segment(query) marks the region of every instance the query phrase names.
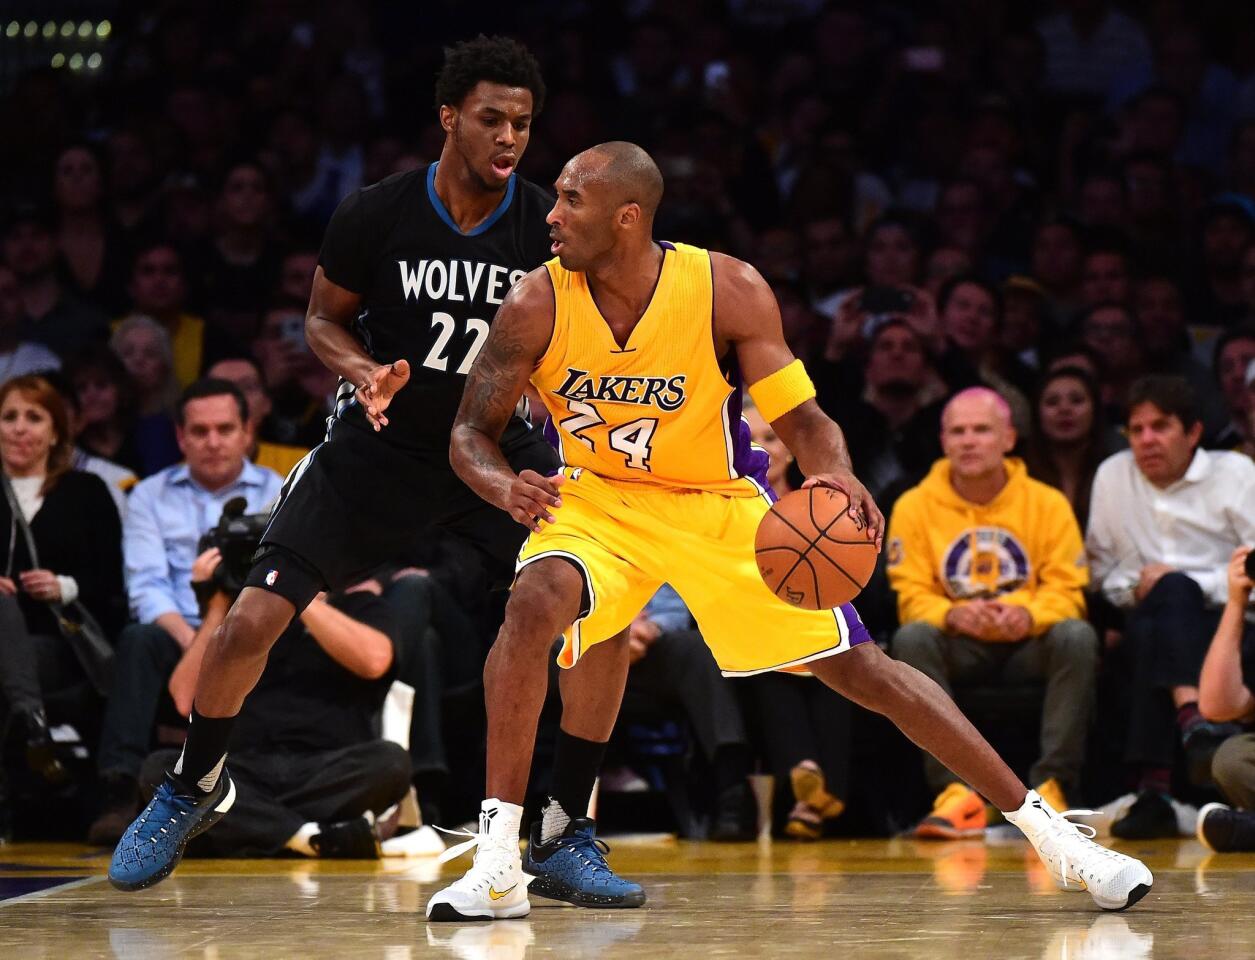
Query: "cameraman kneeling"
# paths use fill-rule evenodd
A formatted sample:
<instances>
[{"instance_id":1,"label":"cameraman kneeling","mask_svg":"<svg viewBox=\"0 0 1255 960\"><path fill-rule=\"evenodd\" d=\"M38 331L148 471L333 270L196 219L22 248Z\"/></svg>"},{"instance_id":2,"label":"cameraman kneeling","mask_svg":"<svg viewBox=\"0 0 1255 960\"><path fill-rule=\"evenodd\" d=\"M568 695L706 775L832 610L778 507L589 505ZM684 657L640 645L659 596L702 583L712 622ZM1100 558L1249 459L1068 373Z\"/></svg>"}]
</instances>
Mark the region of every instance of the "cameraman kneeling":
<instances>
[{"instance_id":1,"label":"cameraman kneeling","mask_svg":"<svg viewBox=\"0 0 1255 960\"><path fill-rule=\"evenodd\" d=\"M317 597L277 640L258 684L238 718L231 743L232 775L238 792L234 806L215 831L192 842L192 854L224 856L272 856L287 849L308 856L367 858L379 856L374 817L400 801L409 788L410 759L401 746L378 738L374 727L393 677L397 621L376 579L368 579L338 594ZM189 714L204 648L230 608L231 596L219 588L208 597L204 621L192 645L170 678L169 690L181 714ZM178 750L154 752L144 764L142 780L151 791L177 759ZM211 572L220 564L212 549L198 560L199 572Z\"/></svg>"}]
</instances>

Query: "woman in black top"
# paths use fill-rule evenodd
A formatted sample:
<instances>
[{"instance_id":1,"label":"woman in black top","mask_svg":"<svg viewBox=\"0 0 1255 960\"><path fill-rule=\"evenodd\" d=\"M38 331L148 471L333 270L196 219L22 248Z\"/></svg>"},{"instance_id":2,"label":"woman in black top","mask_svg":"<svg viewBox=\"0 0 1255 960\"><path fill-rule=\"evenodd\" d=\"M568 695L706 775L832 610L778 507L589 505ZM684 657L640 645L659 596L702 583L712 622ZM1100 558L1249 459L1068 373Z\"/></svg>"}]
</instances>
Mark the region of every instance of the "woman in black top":
<instances>
[{"instance_id":1,"label":"woman in black top","mask_svg":"<svg viewBox=\"0 0 1255 960\"><path fill-rule=\"evenodd\" d=\"M1118 448L1111 439L1102 414L1101 400L1096 383L1086 370L1072 365L1050 370L1039 385L1033 408L1034 427L1025 458L1030 476L1060 490L1068 498L1082 531L1086 530L1093 478L1100 463Z\"/></svg>"},{"instance_id":2,"label":"woman in black top","mask_svg":"<svg viewBox=\"0 0 1255 960\"><path fill-rule=\"evenodd\" d=\"M82 602L111 637L121 625L125 612L120 517L106 487L98 477L69 469L72 444L65 407L59 395L44 378L29 376L16 378L0 387L0 469L31 531L39 561L36 567L7 496L0 498L0 695L9 720L9 736L23 740L27 761L34 771L50 781L65 779L66 772L52 751L44 705L44 695L78 684L85 676L70 645L61 635L49 603Z\"/></svg>"}]
</instances>

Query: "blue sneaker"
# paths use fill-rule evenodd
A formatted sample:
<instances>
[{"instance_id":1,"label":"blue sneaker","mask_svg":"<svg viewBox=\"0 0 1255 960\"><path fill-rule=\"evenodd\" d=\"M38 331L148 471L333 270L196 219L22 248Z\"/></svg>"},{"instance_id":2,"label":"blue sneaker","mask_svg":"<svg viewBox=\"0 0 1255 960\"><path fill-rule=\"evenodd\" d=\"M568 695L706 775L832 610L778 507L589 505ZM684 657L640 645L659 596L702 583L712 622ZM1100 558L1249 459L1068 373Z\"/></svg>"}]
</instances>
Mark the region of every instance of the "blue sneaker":
<instances>
[{"instance_id":1,"label":"blue sneaker","mask_svg":"<svg viewBox=\"0 0 1255 960\"><path fill-rule=\"evenodd\" d=\"M169 875L180 863L189 840L209 829L229 811L236 798L236 788L224 766L213 791L195 798L180 792L182 786L168 773L152 799L123 835L112 856L108 877L113 886L123 891L134 891L154 885Z\"/></svg>"},{"instance_id":2,"label":"blue sneaker","mask_svg":"<svg viewBox=\"0 0 1255 960\"><path fill-rule=\"evenodd\" d=\"M646 897L642 887L615 874L604 858L610 847L595 836L596 825L592 819L582 818L572 821L563 835L545 843L540 842L541 822L533 825L529 844L523 858L523 871L534 878L527 889L529 893L586 907L617 908L635 908L644 904Z\"/></svg>"}]
</instances>

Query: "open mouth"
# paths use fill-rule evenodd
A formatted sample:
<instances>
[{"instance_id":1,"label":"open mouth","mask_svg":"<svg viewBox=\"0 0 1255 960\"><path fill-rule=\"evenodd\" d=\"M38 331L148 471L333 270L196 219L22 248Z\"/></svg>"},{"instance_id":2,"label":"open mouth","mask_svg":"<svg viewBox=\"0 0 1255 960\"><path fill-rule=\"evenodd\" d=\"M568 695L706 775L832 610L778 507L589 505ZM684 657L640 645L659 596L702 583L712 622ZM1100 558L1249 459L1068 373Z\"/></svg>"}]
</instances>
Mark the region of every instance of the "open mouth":
<instances>
[{"instance_id":1,"label":"open mouth","mask_svg":"<svg viewBox=\"0 0 1255 960\"><path fill-rule=\"evenodd\" d=\"M563 246L564 242L555 238L551 244L551 253L558 254Z\"/></svg>"},{"instance_id":2,"label":"open mouth","mask_svg":"<svg viewBox=\"0 0 1255 960\"><path fill-rule=\"evenodd\" d=\"M516 158L512 155L503 155L493 159L492 164L493 171L500 177L507 178L511 175L516 164Z\"/></svg>"}]
</instances>

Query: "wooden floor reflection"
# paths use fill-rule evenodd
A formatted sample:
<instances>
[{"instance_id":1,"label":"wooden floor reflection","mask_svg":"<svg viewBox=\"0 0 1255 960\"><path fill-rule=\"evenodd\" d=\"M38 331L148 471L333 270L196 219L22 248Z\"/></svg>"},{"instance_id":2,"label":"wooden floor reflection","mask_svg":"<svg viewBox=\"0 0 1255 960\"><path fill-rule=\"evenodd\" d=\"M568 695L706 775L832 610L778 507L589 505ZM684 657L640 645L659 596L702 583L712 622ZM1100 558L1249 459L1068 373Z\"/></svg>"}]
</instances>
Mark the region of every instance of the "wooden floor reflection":
<instances>
[{"instance_id":1,"label":"wooden floor reflection","mask_svg":"<svg viewBox=\"0 0 1255 960\"><path fill-rule=\"evenodd\" d=\"M101 881L106 857L85 847L0 846L0 886L11 899L0 900L0 958L202 958L206 960L301 957L397 960L418 957L506 960L546 957L634 958L757 957L912 958L1107 960L1255 957L1255 856L1211 856L1193 840L1134 844L1121 848L1146 859L1156 874L1155 890L1139 905L1123 914L1099 913L1087 895L1055 891L1023 842L932 844L898 841L832 841L811 846L617 842L612 857L620 870L645 882L650 899L645 909L630 911L582 911L535 898L529 919L477 925L426 925L421 907L443 878L432 861L330 864L289 861L186 862L174 877L149 891L122 895ZM445 877L460 872L461 863L445 868Z\"/></svg>"}]
</instances>

